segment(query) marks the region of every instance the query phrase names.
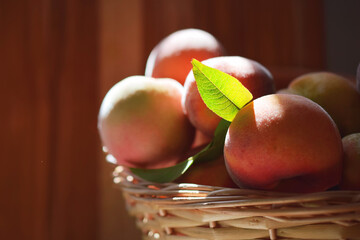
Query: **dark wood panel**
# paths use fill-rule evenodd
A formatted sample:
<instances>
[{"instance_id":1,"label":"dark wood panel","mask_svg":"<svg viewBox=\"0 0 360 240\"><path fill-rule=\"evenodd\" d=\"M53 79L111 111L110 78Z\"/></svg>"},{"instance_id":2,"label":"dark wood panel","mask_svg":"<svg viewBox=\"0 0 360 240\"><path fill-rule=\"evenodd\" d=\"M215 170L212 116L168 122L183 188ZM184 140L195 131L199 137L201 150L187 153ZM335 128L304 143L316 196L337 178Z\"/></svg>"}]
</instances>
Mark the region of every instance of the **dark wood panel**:
<instances>
[{"instance_id":1,"label":"dark wood panel","mask_svg":"<svg viewBox=\"0 0 360 240\"><path fill-rule=\"evenodd\" d=\"M2 196L0 200L0 239L32 239L36 240L61 239L97 239L98 189L98 162L99 144L96 128L96 120L98 105L98 48L97 1L47 1L2 1L0 7L0 45L1 87L0 102L2 115L1 130L0 191Z\"/></svg>"},{"instance_id":2,"label":"dark wood panel","mask_svg":"<svg viewBox=\"0 0 360 240\"><path fill-rule=\"evenodd\" d=\"M1 91L0 98L1 120L1 132L0 143L1 147L0 168L0 239L48 239L48 226L47 211L49 206L48 199L48 191L49 143L50 133L49 129L51 100L48 91L49 84L46 78L45 49L44 29L42 23L45 11L42 5L35 8L30 2L7 1L0 3L0 30L1 34L0 43L0 54Z\"/></svg>"},{"instance_id":3,"label":"dark wood panel","mask_svg":"<svg viewBox=\"0 0 360 240\"><path fill-rule=\"evenodd\" d=\"M54 240L61 239L97 239L99 185L98 187L99 166L98 155L100 148L96 127L97 123L97 111L99 107L98 94L99 78L98 63L98 1L69 1L50 1L49 36L49 58L51 63L51 75L49 81L54 82L52 91L55 96L55 102L53 106L53 123L54 128L52 138L53 143L50 175L51 189L52 189L50 198L51 208L50 214L51 230L50 238Z\"/></svg>"}]
</instances>

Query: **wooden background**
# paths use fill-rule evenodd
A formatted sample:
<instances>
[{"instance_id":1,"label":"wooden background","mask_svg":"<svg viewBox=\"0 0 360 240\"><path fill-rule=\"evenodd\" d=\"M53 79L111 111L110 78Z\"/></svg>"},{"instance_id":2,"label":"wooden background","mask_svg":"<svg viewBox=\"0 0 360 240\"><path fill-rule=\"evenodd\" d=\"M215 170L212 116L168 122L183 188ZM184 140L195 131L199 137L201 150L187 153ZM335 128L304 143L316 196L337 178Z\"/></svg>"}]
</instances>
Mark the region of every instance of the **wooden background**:
<instances>
[{"instance_id":1,"label":"wooden background","mask_svg":"<svg viewBox=\"0 0 360 240\"><path fill-rule=\"evenodd\" d=\"M0 210L0 239L25 240L91 240L140 239L139 234L124 208L120 192L112 188L111 179L112 167L105 163L96 127L98 108L105 93L112 85L127 76L144 73L146 59L152 48L165 36L176 30L190 27L201 28L215 35L225 46L229 55L239 55L255 59L271 69L277 80L278 87L284 86L289 79L304 71L324 69L326 65L323 1L314 0L281 0L277 1L257 0L252 1L236 0L129 0L1 0L0 5L0 106L1 111Z\"/></svg>"}]
</instances>

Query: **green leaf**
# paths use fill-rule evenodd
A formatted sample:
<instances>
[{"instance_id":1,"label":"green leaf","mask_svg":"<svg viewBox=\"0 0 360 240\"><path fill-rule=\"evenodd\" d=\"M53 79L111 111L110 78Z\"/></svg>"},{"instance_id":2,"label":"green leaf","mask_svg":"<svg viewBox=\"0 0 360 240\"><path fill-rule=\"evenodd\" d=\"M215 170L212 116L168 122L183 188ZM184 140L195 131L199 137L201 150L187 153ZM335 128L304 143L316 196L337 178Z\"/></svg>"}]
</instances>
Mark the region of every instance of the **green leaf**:
<instances>
[{"instance_id":1,"label":"green leaf","mask_svg":"<svg viewBox=\"0 0 360 240\"><path fill-rule=\"evenodd\" d=\"M193 68L193 72L197 85L200 95L207 106L211 110L216 114L222 118L226 120L231 122L234 118L238 111L249 102L251 101L253 97L249 90L245 87L235 78L221 71L207 66L201 63L194 58L192 61Z\"/></svg>"},{"instance_id":2,"label":"green leaf","mask_svg":"<svg viewBox=\"0 0 360 240\"><path fill-rule=\"evenodd\" d=\"M174 166L165 168L155 169L146 169L134 168L130 168L131 172L143 179L151 182L162 183L171 182L175 180L178 177L185 173L188 168L192 165L194 161L194 157L191 157L186 160Z\"/></svg>"},{"instance_id":3,"label":"green leaf","mask_svg":"<svg viewBox=\"0 0 360 240\"><path fill-rule=\"evenodd\" d=\"M130 168L131 172L143 179L152 182L161 183L172 182L186 172L190 167L194 163L215 160L223 154L223 149L225 138L230 122L222 119L218 125L213 138L211 142L203 149L195 155L180 163L174 166L165 168L157 169L148 169Z\"/></svg>"}]
</instances>

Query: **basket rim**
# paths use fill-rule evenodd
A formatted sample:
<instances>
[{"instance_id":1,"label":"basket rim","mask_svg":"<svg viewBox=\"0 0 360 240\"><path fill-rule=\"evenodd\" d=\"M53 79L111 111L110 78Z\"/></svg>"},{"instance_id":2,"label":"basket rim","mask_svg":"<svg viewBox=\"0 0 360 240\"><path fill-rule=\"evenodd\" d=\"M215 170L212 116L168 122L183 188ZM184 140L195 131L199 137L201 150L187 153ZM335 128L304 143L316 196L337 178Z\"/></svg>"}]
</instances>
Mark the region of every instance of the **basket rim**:
<instances>
[{"instance_id":1,"label":"basket rim","mask_svg":"<svg viewBox=\"0 0 360 240\"><path fill-rule=\"evenodd\" d=\"M336 190L308 193L289 193L269 191L249 189L220 187L214 186L202 185L190 183L154 183L146 181L132 174L130 170L122 166L116 166L113 175L115 186L119 187L123 192L140 202L155 203L174 208L182 208L200 207L204 208L253 206L257 206L273 204L272 205L301 203L304 204L323 201L331 201L340 205L343 202L353 209L360 211L360 191L342 190Z\"/></svg>"}]
</instances>

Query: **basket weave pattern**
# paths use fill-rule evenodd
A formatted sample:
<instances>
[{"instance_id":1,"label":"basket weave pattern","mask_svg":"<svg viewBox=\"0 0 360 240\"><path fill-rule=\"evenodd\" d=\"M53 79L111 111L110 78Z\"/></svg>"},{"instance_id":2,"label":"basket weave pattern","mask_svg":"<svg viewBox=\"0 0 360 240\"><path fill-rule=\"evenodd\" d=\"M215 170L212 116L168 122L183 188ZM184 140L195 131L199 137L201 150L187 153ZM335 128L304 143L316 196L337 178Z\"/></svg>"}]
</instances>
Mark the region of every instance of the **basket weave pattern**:
<instances>
[{"instance_id":1,"label":"basket weave pattern","mask_svg":"<svg viewBox=\"0 0 360 240\"><path fill-rule=\"evenodd\" d=\"M228 240L249 239L347 239L360 239L360 191L331 191L308 194L292 194L242 189L225 188L192 184L177 184L173 183L157 184L146 182L133 175L125 168L118 166L113 173L115 186L119 187L122 191L127 204L129 214L135 217L137 225L143 233L143 239L189 240L200 239Z\"/></svg>"}]
</instances>

